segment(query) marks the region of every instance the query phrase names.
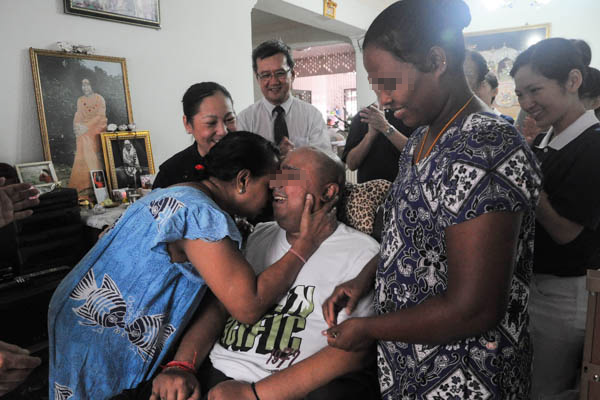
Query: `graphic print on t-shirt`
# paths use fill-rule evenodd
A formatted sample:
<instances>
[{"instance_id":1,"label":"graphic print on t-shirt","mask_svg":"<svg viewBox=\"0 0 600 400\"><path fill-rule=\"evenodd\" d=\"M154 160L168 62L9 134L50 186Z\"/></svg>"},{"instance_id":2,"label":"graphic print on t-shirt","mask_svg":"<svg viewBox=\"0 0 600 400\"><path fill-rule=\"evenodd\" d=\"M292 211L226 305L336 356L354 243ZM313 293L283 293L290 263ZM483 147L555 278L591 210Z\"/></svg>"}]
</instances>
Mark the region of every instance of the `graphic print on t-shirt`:
<instances>
[{"instance_id":1,"label":"graphic print on t-shirt","mask_svg":"<svg viewBox=\"0 0 600 400\"><path fill-rule=\"evenodd\" d=\"M279 304L264 315L262 319L253 325L244 324L230 317L219 342L224 348L243 352L254 351L259 354L271 354L266 363L274 364L278 369L284 362L289 360L289 367L299 355L302 339L293 335L305 329L307 317L313 312L314 308L313 298L315 286L298 285L290 289L283 305Z\"/></svg>"}]
</instances>

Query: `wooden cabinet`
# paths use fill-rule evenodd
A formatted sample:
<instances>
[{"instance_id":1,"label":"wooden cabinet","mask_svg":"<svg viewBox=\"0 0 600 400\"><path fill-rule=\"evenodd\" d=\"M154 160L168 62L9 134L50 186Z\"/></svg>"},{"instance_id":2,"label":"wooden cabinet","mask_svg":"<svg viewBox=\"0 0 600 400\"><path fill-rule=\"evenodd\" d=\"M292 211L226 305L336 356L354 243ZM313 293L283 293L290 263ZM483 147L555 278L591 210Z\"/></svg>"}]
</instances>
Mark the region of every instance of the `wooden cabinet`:
<instances>
[{"instance_id":1,"label":"wooden cabinet","mask_svg":"<svg viewBox=\"0 0 600 400\"><path fill-rule=\"evenodd\" d=\"M588 270L587 275L587 289L589 293L585 337L582 368L580 400L595 400L600 399L600 270Z\"/></svg>"}]
</instances>

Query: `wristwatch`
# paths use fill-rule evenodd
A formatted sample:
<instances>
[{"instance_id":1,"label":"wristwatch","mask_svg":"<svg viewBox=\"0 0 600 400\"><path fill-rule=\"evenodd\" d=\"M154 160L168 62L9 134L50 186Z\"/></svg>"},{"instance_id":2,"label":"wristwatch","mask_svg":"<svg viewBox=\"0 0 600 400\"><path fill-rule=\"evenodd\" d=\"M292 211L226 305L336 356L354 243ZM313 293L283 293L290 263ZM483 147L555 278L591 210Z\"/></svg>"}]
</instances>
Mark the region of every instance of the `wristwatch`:
<instances>
[{"instance_id":1,"label":"wristwatch","mask_svg":"<svg viewBox=\"0 0 600 400\"><path fill-rule=\"evenodd\" d=\"M395 130L393 126L391 125L389 125L387 129L383 132L386 137L390 137L394 132Z\"/></svg>"}]
</instances>

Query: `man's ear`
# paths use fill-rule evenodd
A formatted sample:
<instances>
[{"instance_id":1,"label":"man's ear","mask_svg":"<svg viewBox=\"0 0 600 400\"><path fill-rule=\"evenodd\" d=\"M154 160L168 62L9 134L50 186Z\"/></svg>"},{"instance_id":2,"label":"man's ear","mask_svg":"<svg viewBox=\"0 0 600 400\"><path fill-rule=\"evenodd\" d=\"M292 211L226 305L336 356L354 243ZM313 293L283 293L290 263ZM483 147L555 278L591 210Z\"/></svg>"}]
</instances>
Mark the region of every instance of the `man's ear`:
<instances>
[{"instance_id":1,"label":"man's ear","mask_svg":"<svg viewBox=\"0 0 600 400\"><path fill-rule=\"evenodd\" d=\"M330 183L325 186L321 196L321 201L324 202L328 202L332 200L339 192L339 185L336 183Z\"/></svg>"}]
</instances>

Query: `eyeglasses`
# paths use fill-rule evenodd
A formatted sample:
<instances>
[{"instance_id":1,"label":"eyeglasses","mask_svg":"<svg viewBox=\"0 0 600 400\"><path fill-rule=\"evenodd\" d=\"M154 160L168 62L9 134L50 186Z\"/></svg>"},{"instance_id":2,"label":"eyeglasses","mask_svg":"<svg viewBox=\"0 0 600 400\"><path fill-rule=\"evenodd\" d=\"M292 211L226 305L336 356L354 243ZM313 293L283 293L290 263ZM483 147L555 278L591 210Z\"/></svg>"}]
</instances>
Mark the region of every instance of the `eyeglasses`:
<instances>
[{"instance_id":1,"label":"eyeglasses","mask_svg":"<svg viewBox=\"0 0 600 400\"><path fill-rule=\"evenodd\" d=\"M261 81L267 81L274 77L278 80L283 80L287 77L288 71L289 73L291 69L282 69L272 72L264 72L256 75Z\"/></svg>"}]
</instances>

